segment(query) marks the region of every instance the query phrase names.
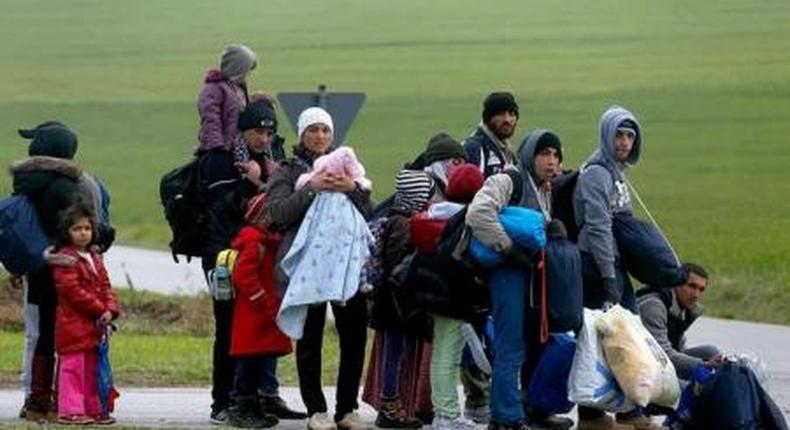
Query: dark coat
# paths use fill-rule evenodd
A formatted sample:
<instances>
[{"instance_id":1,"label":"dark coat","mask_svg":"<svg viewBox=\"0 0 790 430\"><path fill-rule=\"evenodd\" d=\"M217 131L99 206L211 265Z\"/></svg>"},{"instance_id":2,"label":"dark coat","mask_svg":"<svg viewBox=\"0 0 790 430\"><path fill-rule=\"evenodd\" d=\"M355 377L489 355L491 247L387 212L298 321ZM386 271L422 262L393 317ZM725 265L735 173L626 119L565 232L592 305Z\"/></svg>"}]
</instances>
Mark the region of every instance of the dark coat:
<instances>
[{"instance_id":1,"label":"dark coat","mask_svg":"<svg viewBox=\"0 0 790 430\"><path fill-rule=\"evenodd\" d=\"M500 147L483 128L484 126L480 125L473 134L463 141L463 145L466 155L467 162L475 165L479 167L485 178L501 172L509 165L516 165L516 157L510 149Z\"/></svg>"},{"instance_id":2,"label":"dark coat","mask_svg":"<svg viewBox=\"0 0 790 430\"><path fill-rule=\"evenodd\" d=\"M234 306L230 354L234 356L257 355L282 355L290 353L292 349L290 339L281 332L275 322L282 298L275 288L274 273L274 264L276 251L281 239L279 234L263 231L247 225L239 233L233 241L232 248L239 251L232 276L236 294Z\"/></svg>"},{"instance_id":3,"label":"dark coat","mask_svg":"<svg viewBox=\"0 0 790 430\"><path fill-rule=\"evenodd\" d=\"M220 149L213 149L202 154L199 163L199 192L202 204L207 208L208 218L204 227L203 251L204 267L213 267L214 260L219 252L230 247L231 242L245 224L244 219L246 202L259 192L258 188L248 181L242 179L234 163L233 153ZM263 160L257 154L251 154L252 160L261 165L261 172L265 172Z\"/></svg>"},{"instance_id":4,"label":"dark coat","mask_svg":"<svg viewBox=\"0 0 790 430\"><path fill-rule=\"evenodd\" d=\"M97 253L91 251L90 256L97 272L92 270L88 262L72 247L66 247L59 250L59 254L72 257L73 263L51 263L57 294L57 300L55 330L55 345L58 353L66 353L83 351L95 348L101 339L102 331L96 320L105 312L110 311L116 318L119 313L119 306L111 288L108 275L101 258Z\"/></svg>"},{"instance_id":5,"label":"dark coat","mask_svg":"<svg viewBox=\"0 0 790 430\"><path fill-rule=\"evenodd\" d=\"M301 223L315 197L315 193L307 185L295 191L295 183L299 176L310 171L312 163L296 156L283 162L280 167L273 175L268 184L267 201L267 210L272 223L271 228L284 236L277 253L276 278L276 283L278 291L283 294L287 288L289 279L282 269L280 263L288 252L299 229ZM369 219L373 209L370 197L370 191L358 188L347 194L365 219Z\"/></svg>"},{"instance_id":6,"label":"dark coat","mask_svg":"<svg viewBox=\"0 0 790 430\"><path fill-rule=\"evenodd\" d=\"M13 178L13 193L26 196L32 201L45 234L52 240L57 236L58 214L72 204L80 189L78 181L82 173L81 169L72 161L64 159L45 156L34 156L13 163L10 168L10 172Z\"/></svg>"}]
</instances>

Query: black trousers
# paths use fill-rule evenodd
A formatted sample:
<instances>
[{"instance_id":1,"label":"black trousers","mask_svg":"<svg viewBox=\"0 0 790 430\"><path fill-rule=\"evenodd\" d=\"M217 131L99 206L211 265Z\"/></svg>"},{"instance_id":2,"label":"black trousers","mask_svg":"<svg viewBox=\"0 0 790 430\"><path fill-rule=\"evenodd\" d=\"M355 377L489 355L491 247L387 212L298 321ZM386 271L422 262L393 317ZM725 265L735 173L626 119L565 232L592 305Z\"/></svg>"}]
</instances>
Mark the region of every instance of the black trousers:
<instances>
[{"instance_id":1,"label":"black trousers","mask_svg":"<svg viewBox=\"0 0 790 430\"><path fill-rule=\"evenodd\" d=\"M215 334L213 348L212 391L212 410L217 411L229 407L232 402L230 394L233 386L235 366L235 361L230 355L230 341L232 326L234 304L233 300L223 301L213 300L213 308L215 327ZM205 256L202 260L202 265L208 283L208 271L213 269L216 260L216 256Z\"/></svg>"},{"instance_id":2,"label":"black trousers","mask_svg":"<svg viewBox=\"0 0 790 430\"><path fill-rule=\"evenodd\" d=\"M340 420L345 414L353 411L358 407L357 399L364 361L368 319L366 299L359 293L343 306L332 303L332 308L339 339L340 359L336 385L337 384L335 420ZM303 337L296 344L296 357L300 391L309 415L320 412L327 412L327 404L322 388L322 345L327 308L325 303L309 309L306 317Z\"/></svg>"}]
</instances>

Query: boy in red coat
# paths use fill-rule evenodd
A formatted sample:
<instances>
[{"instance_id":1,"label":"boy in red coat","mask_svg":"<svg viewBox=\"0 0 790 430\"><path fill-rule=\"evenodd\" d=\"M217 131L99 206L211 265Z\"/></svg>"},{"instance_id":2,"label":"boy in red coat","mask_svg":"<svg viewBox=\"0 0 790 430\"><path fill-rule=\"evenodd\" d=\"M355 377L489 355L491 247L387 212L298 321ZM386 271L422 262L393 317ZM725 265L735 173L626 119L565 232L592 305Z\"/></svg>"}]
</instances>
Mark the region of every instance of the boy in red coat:
<instances>
[{"instance_id":1,"label":"boy in red coat","mask_svg":"<svg viewBox=\"0 0 790 430\"><path fill-rule=\"evenodd\" d=\"M292 349L291 340L278 329L275 319L280 307L281 298L275 287L274 273L275 255L281 239L280 235L267 230L268 222L262 217L265 204L265 194L260 194L249 202L245 219L247 223L233 240L230 246L238 252L232 278L236 294L234 306L230 355L236 359L236 364L232 394L235 404L228 412L228 424L237 427L274 427L279 421L275 415L264 412L258 404L258 389L265 385L265 373L273 374L277 357L290 353Z\"/></svg>"},{"instance_id":2,"label":"boy in red coat","mask_svg":"<svg viewBox=\"0 0 790 430\"><path fill-rule=\"evenodd\" d=\"M57 253L47 258L52 267L57 296L55 335L55 345L59 358L58 381L58 421L67 424L111 424L116 420L101 412L97 381L98 351L97 347L106 326L119 315L118 303L111 290L108 275L101 258L91 247L97 236L95 219L91 210L83 205L73 205L65 211L58 228Z\"/></svg>"}]
</instances>

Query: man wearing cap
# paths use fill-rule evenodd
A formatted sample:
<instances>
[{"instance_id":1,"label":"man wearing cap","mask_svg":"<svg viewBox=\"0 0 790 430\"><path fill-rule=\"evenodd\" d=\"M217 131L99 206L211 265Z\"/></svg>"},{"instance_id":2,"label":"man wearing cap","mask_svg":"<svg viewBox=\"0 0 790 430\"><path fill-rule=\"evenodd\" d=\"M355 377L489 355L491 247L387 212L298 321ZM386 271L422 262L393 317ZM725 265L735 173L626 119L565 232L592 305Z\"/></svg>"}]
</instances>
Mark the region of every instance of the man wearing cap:
<instances>
[{"instance_id":1,"label":"man wearing cap","mask_svg":"<svg viewBox=\"0 0 790 430\"><path fill-rule=\"evenodd\" d=\"M274 108L268 99L260 98L253 101L239 114L237 126L240 132L233 146L233 152L221 147L216 147L202 153L199 163L199 192L210 216L205 226L202 259L203 270L207 272L214 268L217 254L230 246L232 240L244 224L244 201L265 190L267 179L272 175L277 165L272 159L271 142L276 133L278 124ZM213 384L211 422L220 424L226 422L228 409L231 405L230 393L233 381L234 363L229 354L233 304L233 300L214 300L215 333L212 380ZM304 419L304 414L290 410L279 396L275 369L267 369L266 383L262 390L262 404L265 411L283 419Z\"/></svg>"},{"instance_id":2,"label":"man wearing cap","mask_svg":"<svg viewBox=\"0 0 790 430\"><path fill-rule=\"evenodd\" d=\"M82 192L79 182L82 171L73 160L78 148L77 135L65 125L56 121L47 121L31 129L19 130L20 137L31 140L28 149L29 158L15 162L9 167L13 178L13 193L27 196L33 204L44 232L51 239L55 238L59 221L58 214L72 204ZM27 285L25 313L26 342L23 369L23 382L27 396L23 412L27 419L36 421L49 418L48 413L55 410L52 387L55 361L54 350L54 335L56 292L49 266L45 266L35 272L27 274Z\"/></svg>"},{"instance_id":3,"label":"man wearing cap","mask_svg":"<svg viewBox=\"0 0 790 430\"><path fill-rule=\"evenodd\" d=\"M578 245L581 252L584 284L584 308L600 309L609 304L619 304L637 314L634 292L627 274L620 265L612 230L612 220L615 213L632 212L631 199L625 174L626 168L638 164L642 142L641 128L634 115L623 107L613 106L605 111L600 120L600 130L598 138L598 147L583 165L573 196L575 219L579 228ZM578 429L583 430L613 429L622 430L636 429L641 430L662 429L643 416L639 409L627 414L618 415L616 422L599 410L580 407Z\"/></svg>"},{"instance_id":4,"label":"man wearing cap","mask_svg":"<svg viewBox=\"0 0 790 430\"><path fill-rule=\"evenodd\" d=\"M467 161L478 166L486 178L502 171L507 167L516 164L516 156L508 145L508 140L514 133L519 117L519 108L512 94L508 92L493 92L487 96L483 104L482 120L473 134L464 141L463 145L467 155Z\"/></svg>"}]
</instances>

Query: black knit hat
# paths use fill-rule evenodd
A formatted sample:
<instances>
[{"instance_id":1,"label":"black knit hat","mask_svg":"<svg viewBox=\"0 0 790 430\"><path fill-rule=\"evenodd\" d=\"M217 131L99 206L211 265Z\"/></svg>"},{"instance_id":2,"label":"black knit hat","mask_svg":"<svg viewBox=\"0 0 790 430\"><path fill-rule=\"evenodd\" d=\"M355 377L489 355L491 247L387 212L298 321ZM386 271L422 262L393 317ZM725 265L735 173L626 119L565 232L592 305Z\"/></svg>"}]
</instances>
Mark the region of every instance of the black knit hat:
<instances>
[{"instance_id":1,"label":"black knit hat","mask_svg":"<svg viewBox=\"0 0 790 430\"><path fill-rule=\"evenodd\" d=\"M487 124L493 116L504 111L512 111L518 118L519 114L519 108L513 95L509 92L493 92L486 97L483 104L482 120Z\"/></svg>"},{"instance_id":2,"label":"black knit hat","mask_svg":"<svg viewBox=\"0 0 790 430\"><path fill-rule=\"evenodd\" d=\"M241 132L249 129L262 127L269 128L276 131L278 123L275 110L271 103L265 99L258 99L248 104L246 108L240 113L238 121L238 127Z\"/></svg>"},{"instance_id":3,"label":"black knit hat","mask_svg":"<svg viewBox=\"0 0 790 430\"><path fill-rule=\"evenodd\" d=\"M19 129L18 132L20 136L26 139L32 139L28 149L29 156L47 156L65 159L72 159L77 152L78 142L77 135L64 124L56 121L48 121L38 125L31 129Z\"/></svg>"},{"instance_id":4,"label":"black knit hat","mask_svg":"<svg viewBox=\"0 0 790 430\"><path fill-rule=\"evenodd\" d=\"M426 149L422 155L426 167L436 161L457 158L466 158L466 154L461 144L446 133L442 132L430 138Z\"/></svg>"},{"instance_id":5,"label":"black knit hat","mask_svg":"<svg viewBox=\"0 0 790 430\"><path fill-rule=\"evenodd\" d=\"M556 134L550 132L542 134L536 143L534 153L533 155L537 155L541 152L547 148L552 148L556 150L559 161L562 162L563 159L561 142Z\"/></svg>"}]
</instances>

